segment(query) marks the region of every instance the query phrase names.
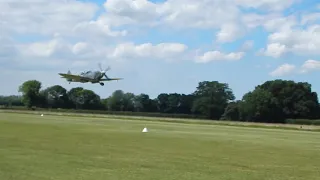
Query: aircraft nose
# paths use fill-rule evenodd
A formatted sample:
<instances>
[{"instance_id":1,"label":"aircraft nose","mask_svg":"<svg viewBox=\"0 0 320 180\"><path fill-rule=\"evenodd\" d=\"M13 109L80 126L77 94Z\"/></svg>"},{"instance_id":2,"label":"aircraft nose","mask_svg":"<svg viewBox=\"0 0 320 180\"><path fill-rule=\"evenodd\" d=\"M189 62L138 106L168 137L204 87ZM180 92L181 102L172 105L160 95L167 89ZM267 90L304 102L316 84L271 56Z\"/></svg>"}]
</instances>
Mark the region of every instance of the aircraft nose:
<instances>
[{"instance_id":1,"label":"aircraft nose","mask_svg":"<svg viewBox=\"0 0 320 180\"><path fill-rule=\"evenodd\" d=\"M100 78L104 78L102 77L106 74L105 73L103 70L100 74Z\"/></svg>"}]
</instances>

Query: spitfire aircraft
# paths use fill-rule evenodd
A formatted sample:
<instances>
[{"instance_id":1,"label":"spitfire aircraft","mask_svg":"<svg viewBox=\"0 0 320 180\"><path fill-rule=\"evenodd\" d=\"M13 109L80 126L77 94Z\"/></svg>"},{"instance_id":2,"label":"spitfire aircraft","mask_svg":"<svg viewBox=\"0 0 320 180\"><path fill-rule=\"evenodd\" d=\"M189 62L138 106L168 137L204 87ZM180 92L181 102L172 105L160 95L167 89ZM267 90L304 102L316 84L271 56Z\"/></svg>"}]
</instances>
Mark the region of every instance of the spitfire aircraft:
<instances>
[{"instance_id":1,"label":"spitfire aircraft","mask_svg":"<svg viewBox=\"0 0 320 180\"><path fill-rule=\"evenodd\" d=\"M104 86L103 80L104 81L120 80L123 78L110 78L106 75L106 71L110 70L110 67L104 70L102 70L101 66L99 63L99 67L101 71L87 71L83 72L79 75L77 75L71 74L70 69L67 74L61 73L59 73L59 75L66 79L69 83L74 82L86 83L90 82L94 84L94 83L98 83L102 86ZM105 77L104 79L102 78Z\"/></svg>"}]
</instances>

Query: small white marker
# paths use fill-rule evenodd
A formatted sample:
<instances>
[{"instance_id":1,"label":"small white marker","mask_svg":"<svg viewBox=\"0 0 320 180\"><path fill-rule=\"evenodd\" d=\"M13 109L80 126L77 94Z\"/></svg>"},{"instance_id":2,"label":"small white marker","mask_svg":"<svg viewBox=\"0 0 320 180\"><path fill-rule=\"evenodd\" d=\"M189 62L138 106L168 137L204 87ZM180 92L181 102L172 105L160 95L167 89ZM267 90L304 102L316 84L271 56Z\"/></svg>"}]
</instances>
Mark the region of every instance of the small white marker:
<instances>
[{"instance_id":1,"label":"small white marker","mask_svg":"<svg viewBox=\"0 0 320 180\"><path fill-rule=\"evenodd\" d=\"M43 114L40 115L43 116Z\"/></svg>"},{"instance_id":2,"label":"small white marker","mask_svg":"<svg viewBox=\"0 0 320 180\"><path fill-rule=\"evenodd\" d=\"M148 132L148 129L146 127L141 131L144 132Z\"/></svg>"}]
</instances>

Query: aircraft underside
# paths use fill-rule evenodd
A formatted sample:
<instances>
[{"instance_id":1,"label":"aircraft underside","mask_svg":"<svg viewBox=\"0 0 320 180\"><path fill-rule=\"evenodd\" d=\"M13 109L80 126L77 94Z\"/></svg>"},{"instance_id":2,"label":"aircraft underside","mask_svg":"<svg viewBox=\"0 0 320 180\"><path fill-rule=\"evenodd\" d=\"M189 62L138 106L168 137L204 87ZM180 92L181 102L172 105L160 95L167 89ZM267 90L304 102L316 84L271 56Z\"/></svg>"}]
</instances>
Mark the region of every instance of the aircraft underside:
<instances>
[{"instance_id":1,"label":"aircraft underside","mask_svg":"<svg viewBox=\"0 0 320 180\"><path fill-rule=\"evenodd\" d=\"M95 82L90 82L94 84L97 83L98 83L102 86L104 86L104 83L99 81Z\"/></svg>"},{"instance_id":2,"label":"aircraft underside","mask_svg":"<svg viewBox=\"0 0 320 180\"><path fill-rule=\"evenodd\" d=\"M94 81L82 80L78 81L74 80L68 80L70 85L71 82L75 82L86 83L91 82L93 84L99 83L101 86L104 86L104 83L99 81Z\"/></svg>"},{"instance_id":3,"label":"aircraft underside","mask_svg":"<svg viewBox=\"0 0 320 180\"><path fill-rule=\"evenodd\" d=\"M99 81L83 81L82 83L92 82L90 83L94 84L98 83L102 86L104 86L104 83Z\"/></svg>"},{"instance_id":4,"label":"aircraft underside","mask_svg":"<svg viewBox=\"0 0 320 180\"><path fill-rule=\"evenodd\" d=\"M98 83L102 86L104 86L104 83L99 81L91 81L92 84L94 84Z\"/></svg>"}]
</instances>

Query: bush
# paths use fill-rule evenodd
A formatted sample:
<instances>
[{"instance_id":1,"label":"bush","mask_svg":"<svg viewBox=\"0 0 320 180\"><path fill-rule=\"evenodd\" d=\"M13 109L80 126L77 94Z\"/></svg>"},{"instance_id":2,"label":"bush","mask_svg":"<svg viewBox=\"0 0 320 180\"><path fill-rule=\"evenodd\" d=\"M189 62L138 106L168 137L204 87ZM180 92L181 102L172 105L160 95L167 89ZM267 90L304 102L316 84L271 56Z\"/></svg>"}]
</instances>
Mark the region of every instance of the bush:
<instances>
[{"instance_id":1,"label":"bush","mask_svg":"<svg viewBox=\"0 0 320 180\"><path fill-rule=\"evenodd\" d=\"M291 124L306 125L320 125L320 120L303 119L287 119L286 122L286 124Z\"/></svg>"}]
</instances>

